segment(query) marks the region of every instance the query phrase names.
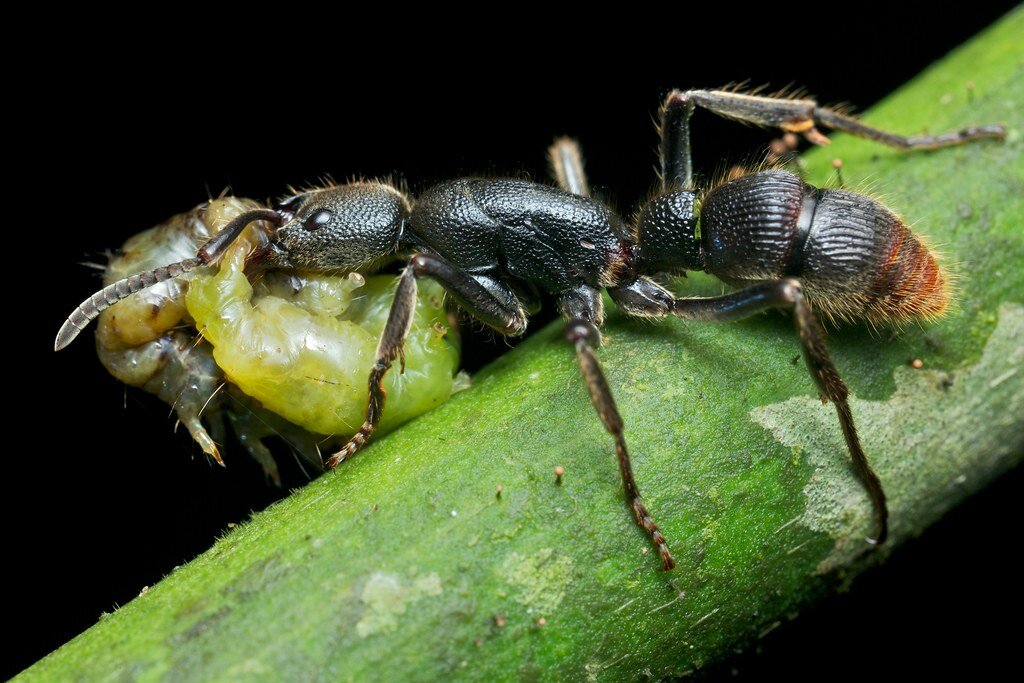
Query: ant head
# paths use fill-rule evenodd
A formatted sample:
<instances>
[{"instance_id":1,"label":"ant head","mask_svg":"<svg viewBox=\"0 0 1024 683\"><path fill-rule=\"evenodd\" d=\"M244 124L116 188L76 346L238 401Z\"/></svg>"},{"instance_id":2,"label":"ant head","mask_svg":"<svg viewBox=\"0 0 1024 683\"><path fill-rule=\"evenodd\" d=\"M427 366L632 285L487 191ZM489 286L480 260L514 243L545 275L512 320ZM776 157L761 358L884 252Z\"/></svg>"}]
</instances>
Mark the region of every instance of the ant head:
<instances>
[{"instance_id":1,"label":"ant head","mask_svg":"<svg viewBox=\"0 0 1024 683\"><path fill-rule=\"evenodd\" d=\"M266 257L267 264L272 266L320 271L352 271L396 252L405 220L410 210L408 200L395 188L379 182L360 182L310 191L284 200L275 208L285 222L278 229Z\"/></svg>"},{"instance_id":2,"label":"ant head","mask_svg":"<svg viewBox=\"0 0 1024 683\"><path fill-rule=\"evenodd\" d=\"M261 221L277 227L250 257L256 266L305 269L318 272L353 271L396 252L410 208L408 201L397 189L383 183L363 182L306 192L284 201L274 209L256 209L240 213L198 250L195 257L133 275L108 285L84 301L66 320L55 339L55 351L64 348L93 320L114 303L132 294L216 261L252 222Z\"/></svg>"}]
</instances>

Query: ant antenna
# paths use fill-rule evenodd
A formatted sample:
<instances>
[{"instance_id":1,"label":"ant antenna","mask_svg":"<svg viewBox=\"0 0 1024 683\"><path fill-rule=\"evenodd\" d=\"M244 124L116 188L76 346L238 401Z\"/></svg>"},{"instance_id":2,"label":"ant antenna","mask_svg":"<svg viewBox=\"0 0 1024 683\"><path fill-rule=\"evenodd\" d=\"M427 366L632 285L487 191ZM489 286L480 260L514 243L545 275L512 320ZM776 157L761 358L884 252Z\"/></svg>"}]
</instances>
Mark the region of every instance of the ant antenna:
<instances>
[{"instance_id":1,"label":"ant antenna","mask_svg":"<svg viewBox=\"0 0 1024 683\"><path fill-rule=\"evenodd\" d=\"M113 304L137 292L182 275L202 265L209 265L220 257L250 223L263 220L279 225L282 221L281 215L272 210L263 209L249 211L239 215L200 248L195 257L130 276L108 285L85 300L71 313L62 326L55 340L55 352L69 345L88 324Z\"/></svg>"}]
</instances>

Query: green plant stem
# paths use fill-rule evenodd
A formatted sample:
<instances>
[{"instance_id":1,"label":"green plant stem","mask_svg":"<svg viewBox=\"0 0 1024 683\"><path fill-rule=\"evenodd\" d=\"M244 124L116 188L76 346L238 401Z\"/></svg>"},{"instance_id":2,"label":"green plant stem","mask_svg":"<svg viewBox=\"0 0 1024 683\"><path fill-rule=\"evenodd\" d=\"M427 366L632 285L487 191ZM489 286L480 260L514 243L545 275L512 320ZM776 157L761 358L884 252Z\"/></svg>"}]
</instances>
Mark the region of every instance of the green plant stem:
<instances>
[{"instance_id":1,"label":"green plant stem","mask_svg":"<svg viewBox=\"0 0 1024 683\"><path fill-rule=\"evenodd\" d=\"M874 551L862 540L870 531L870 506L851 470L832 407L821 405L801 362L790 320L776 313L723 327L671 321L640 325L612 312L600 356L623 413L639 483L680 564L666 574L625 507L611 443L599 424L558 323L544 330L478 375L473 388L367 448L360 456L225 535L213 548L25 672L22 680L434 680L446 677L610 679L678 675L721 659L921 531L963 498L1018 462L1024 454L1024 352L1024 168L1021 133L1024 122L1024 11L1019 9L872 110L867 122L907 134L1001 121L1010 127L1006 144L985 143L921 154L904 154L844 136L806 157L810 182L836 184L830 160L840 156L847 188L869 182L938 246L960 273L958 307L942 322L893 334L854 327L831 331L832 353L854 396L852 406L866 449L891 497L892 543ZM678 283L687 294L718 294L722 286L703 276ZM552 470L566 468L560 485Z\"/></svg>"}]
</instances>

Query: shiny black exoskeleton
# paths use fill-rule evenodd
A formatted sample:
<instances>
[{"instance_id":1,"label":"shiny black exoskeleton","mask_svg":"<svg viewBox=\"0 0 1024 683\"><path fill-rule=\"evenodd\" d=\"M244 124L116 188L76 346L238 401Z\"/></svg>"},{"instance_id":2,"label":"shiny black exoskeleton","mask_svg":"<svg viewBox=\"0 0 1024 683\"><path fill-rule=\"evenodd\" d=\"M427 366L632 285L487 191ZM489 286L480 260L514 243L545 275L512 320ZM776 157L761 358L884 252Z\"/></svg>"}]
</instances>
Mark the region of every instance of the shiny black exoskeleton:
<instances>
[{"instance_id":1,"label":"shiny black exoskeleton","mask_svg":"<svg viewBox=\"0 0 1024 683\"><path fill-rule=\"evenodd\" d=\"M560 189L522 180L463 178L436 185L413 199L384 182L360 182L303 192L270 209L243 213L202 248L194 258L114 283L84 302L67 320L55 343L61 349L104 308L138 290L215 260L249 223L262 219L277 226L272 239L251 257L260 267L342 272L369 270L396 256L407 260L370 374L368 416L357 434L325 464L332 468L355 453L375 430L384 408L383 378L402 351L415 306L417 277L433 277L468 314L506 335L522 335L542 291L553 297L567 322L567 339L573 344L597 413L614 440L629 505L659 551L665 570L675 566L664 537L640 500L623 434L623 423L594 352L601 339L603 288L628 315L650 317L674 316L705 321L732 321L771 308L792 308L806 363L823 397L834 402L852 459L874 502L877 526L874 543L885 540L887 517L884 493L860 446L843 383L829 357L820 325L811 310L808 298L829 315L875 320L934 314L945 303L944 280L935 259L892 212L872 198L840 190L819 190L781 169L755 172L701 194L692 185L688 119L695 105L752 123L802 133L816 143L825 140L814 124L836 128L902 148L933 148L1003 134L998 126L910 139L879 131L806 100L784 100L717 91L672 92L662 110L662 190L643 205L630 226L605 204L590 198L578 148L569 140L558 140L549 153ZM676 298L648 276L702 269L746 289L712 298Z\"/></svg>"},{"instance_id":2,"label":"shiny black exoskeleton","mask_svg":"<svg viewBox=\"0 0 1024 683\"><path fill-rule=\"evenodd\" d=\"M295 216L279 229L266 261L273 266L312 270L353 270L390 254L419 252L418 270L444 283L451 293L470 313L506 334L520 334L525 330L527 313L534 308L538 290L560 297L591 296L599 301L596 291L635 279L631 232L617 214L600 202L543 184L512 179L464 178L438 184L412 202L388 185L372 182L316 190L288 201ZM366 210L357 214L350 206L364 203Z\"/></svg>"},{"instance_id":3,"label":"shiny black exoskeleton","mask_svg":"<svg viewBox=\"0 0 1024 683\"><path fill-rule=\"evenodd\" d=\"M486 179L460 179L441 184L429 190L418 199L408 227L407 244L413 248L421 247L449 260L472 274L490 274L499 279L513 278L553 293L571 289L582 283L594 287L608 285L607 276L623 258L628 249L629 234L621 219L603 204L547 186L520 180Z\"/></svg>"}]
</instances>

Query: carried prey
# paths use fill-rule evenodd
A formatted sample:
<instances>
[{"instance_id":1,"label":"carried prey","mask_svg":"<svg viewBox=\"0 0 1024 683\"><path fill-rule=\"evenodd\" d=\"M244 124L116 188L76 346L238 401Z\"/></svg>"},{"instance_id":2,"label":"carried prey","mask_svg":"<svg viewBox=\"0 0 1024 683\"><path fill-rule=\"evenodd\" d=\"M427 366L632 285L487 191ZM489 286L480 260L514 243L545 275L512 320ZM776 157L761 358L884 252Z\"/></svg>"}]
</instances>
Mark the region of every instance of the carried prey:
<instances>
[{"instance_id":1,"label":"carried prey","mask_svg":"<svg viewBox=\"0 0 1024 683\"><path fill-rule=\"evenodd\" d=\"M554 298L567 324L566 339L573 345L595 409L614 440L629 507L659 552L664 569L676 566L665 539L642 502L633 474L620 416L594 350L601 345L602 289L627 315L646 318L669 316L715 322L738 320L771 308L791 308L806 363L823 399L833 401L854 466L874 504L876 527L872 543L882 543L888 531L885 494L861 447L847 400L847 390L829 356L821 326L812 310L840 319L894 322L940 314L947 304L946 277L933 255L897 215L873 198L843 190L817 189L786 170L755 171L701 193L693 185L688 121L695 105L740 121L802 134L817 145L828 141L815 126L842 130L899 148L930 149L1004 135L1002 127L971 128L941 135L906 138L878 130L808 100L782 99L718 91L674 91L661 107L661 186L629 225L606 205L590 197L576 144L562 139L549 150L559 187L512 179L462 178L438 184L413 199L385 182L359 182L302 192L270 208L242 213L199 250L196 257L116 282L86 300L68 319L55 341L59 350L105 308L132 293L216 260L251 221L265 221L278 227L249 258L253 267L339 273L365 271L398 254L406 261L370 373L367 418L357 433L325 463L332 469L358 451L376 429L386 403L382 380L396 359L404 366L403 343L411 324L419 277L434 278L467 313L504 335L522 335L543 291ZM648 276L703 269L741 289L733 294L705 298L677 298Z\"/></svg>"}]
</instances>

